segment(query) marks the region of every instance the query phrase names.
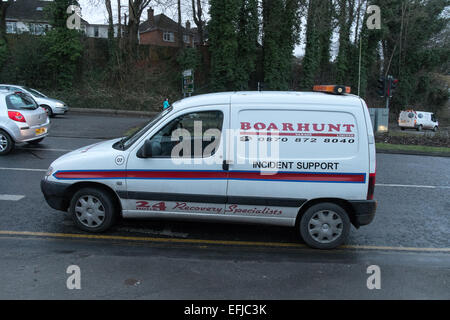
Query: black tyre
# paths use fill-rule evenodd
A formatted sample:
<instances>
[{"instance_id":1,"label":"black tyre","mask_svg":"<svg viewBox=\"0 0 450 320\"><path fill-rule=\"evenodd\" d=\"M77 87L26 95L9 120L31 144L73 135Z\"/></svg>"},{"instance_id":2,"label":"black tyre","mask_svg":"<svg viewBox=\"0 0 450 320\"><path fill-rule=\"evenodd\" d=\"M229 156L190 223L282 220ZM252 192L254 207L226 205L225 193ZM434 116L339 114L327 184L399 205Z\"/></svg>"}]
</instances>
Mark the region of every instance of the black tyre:
<instances>
[{"instance_id":1,"label":"black tyre","mask_svg":"<svg viewBox=\"0 0 450 320\"><path fill-rule=\"evenodd\" d=\"M27 142L27 143L32 145L36 145L43 141L44 139L45 138L41 138L36 140L30 141Z\"/></svg>"},{"instance_id":2,"label":"black tyre","mask_svg":"<svg viewBox=\"0 0 450 320\"><path fill-rule=\"evenodd\" d=\"M345 210L341 207L333 203L321 203L312 206L304 213L300 221L300 234L308 246L319 249L333 249L344 243L348 237L350 229L350 220Z\"/></svg>"},{"instance_id":3,"label":"black tyre","mask_svg":"<svg viewBox=\"0 0 450 320\"><path fill-rule=\"evenodd\" d=\"M422 131L423 130L423 126L421 125L420 124L417 128L417 131Z\"/></svg>"},{"instance_id":4,"label":"black tyre","mask_svg":"<svg viewBox=\"0 0 450 320\"><path fill-rule=\"evenodd\" d=\"M406 129L402 127L401 130L404 131Z\"/></svg>"},{"instance_id":5,"label":"black tyre","mask_svg":"<svg viewBox=\"0 0 450 320\"><path fill-rule=\"evenodd\" d=\"M15 144L14 141L6 131L0 130L0 156L8 154L14 147Z\"/></svg>"},{"instance_id":6,"label":"black tyre","mask_svg":"<svg viewBox=\"0 0 450 320\"><path fill-rule=\"evenodd\" d=\"M45 105L40 106L45 109L47 113L48 117L53 117L54 115L52 110L49 106Z\"/></svg>"},{"instance_id":7,"label":"black tyre","mask_svg":"<svg viewBox=\"0 0 450 320\"><path fill-rule=\"evenodd\" d=\"M434 132L437 132L438 131L438 127L436 125L433 129Z\"/></svg>"},{"instance_id":8,"label":"black tyre","mask_svg":"<svg viewBox=\"0 0 450 320\"><path fill-rule=\"evenodd\" d=\"M106 192L100 189L92 188L83 188L76 192L73 196L70 204L69 211L75 224L82 230L90 232L103 232L115 224L117 213L110 195Z\"/></svg>"}]
</instances>

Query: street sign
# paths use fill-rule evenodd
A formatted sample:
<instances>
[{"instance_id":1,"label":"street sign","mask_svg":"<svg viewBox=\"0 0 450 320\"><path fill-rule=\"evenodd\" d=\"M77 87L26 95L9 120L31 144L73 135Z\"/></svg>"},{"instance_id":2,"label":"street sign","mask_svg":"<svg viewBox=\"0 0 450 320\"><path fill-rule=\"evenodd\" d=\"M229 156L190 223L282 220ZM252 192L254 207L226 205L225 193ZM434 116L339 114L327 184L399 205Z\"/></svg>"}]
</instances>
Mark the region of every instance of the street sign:
<instances>
[{"instance_id":1,"label":"street sign","mask_svg":"<svg viewBox=\"0 0 450 320\"><path fill-rule=\"evenodd\" d=\"M183 72L182 92L183 92L184 95L188 94L191 95L194 91L194 74L193 70L189 69Z\"/></svg>"}]
</instances>

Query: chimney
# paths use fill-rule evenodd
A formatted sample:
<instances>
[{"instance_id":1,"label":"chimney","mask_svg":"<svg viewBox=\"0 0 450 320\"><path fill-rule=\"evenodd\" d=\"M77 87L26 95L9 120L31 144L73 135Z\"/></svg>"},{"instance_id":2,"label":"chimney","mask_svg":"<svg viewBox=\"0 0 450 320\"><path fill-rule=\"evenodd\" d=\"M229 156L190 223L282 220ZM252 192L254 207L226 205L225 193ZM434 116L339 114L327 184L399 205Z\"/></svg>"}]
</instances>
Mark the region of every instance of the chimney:
<instances>
[{"instance_id":1,"label":"chimney","mask_svg":"<svg viewBox=\"0 0 450 320\"><path fill-rule=\"evenodd\" d=\"M149 8L147 11L148 16L148 20L149 22L153 22L154 18L154 10L153 8Z\"/></svg>"},{"instance_id":2,"label":"chimney","mask_svg":"<svg viewBox=\"0 0 450 320\"><path fill-rule=\"evenodd\" d=\"M190 22L188 19L186 22L186 30L189 31L191 26L190 23Z\"/></svg>"}]
</instances>

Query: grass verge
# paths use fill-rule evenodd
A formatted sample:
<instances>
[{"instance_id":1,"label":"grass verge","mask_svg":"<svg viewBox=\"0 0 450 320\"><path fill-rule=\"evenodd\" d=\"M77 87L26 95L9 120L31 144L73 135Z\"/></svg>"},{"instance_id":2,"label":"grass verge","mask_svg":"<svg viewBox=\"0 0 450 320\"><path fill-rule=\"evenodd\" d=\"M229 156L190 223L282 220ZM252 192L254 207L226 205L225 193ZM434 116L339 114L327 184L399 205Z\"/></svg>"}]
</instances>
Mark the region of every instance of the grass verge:
<instances>
[{"instance_id":1,"label":"grass verge","mask_svg":"<svg viewBox=\"0 0 450 320\"><path fill-rule=\"evenodd\" d=\"M376 143L376 146L377 150L383 151L414 152L422 153L439 154L437 153L442 154L450 156L450 148L446 147L422 146L424 145L404 145L398 144L380 143Z\"/></svg>"}]
</instances>

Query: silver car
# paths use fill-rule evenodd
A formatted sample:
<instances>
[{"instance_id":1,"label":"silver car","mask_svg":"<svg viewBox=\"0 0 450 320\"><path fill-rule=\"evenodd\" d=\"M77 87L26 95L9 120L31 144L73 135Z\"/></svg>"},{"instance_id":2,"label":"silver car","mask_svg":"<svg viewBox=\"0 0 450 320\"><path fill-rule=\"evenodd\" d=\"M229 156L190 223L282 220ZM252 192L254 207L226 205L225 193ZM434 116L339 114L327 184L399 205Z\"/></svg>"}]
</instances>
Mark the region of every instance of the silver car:
<instances>
[{"instance_id":1,"label":"silver car","mask_svg":"<svg viewBox=\"0 0 450 320\"><path fill-rule=\"evenodd\" d=\"M48 97L42 93L34 89L28 87L15 85L4 84L0 84L0 90L7 90L11 92L23 92L31 95L34 99L44 110L45 108L50 118L51 116L65 114L70 108L63 102L59 100Z\"/></svg>"},{"instance_id":2,"label":"silver car","mask_svg":"<svg viewBox=\"0 0 450 320\"><path fill-rule=\"evenodd\" d=\"M41 142L48 134L50 121L45 109L39 106L32 97L24 93L14 93L7 91L0 91L0 156L8 154L14 147L16 143L20 143L25 142L33 144Z\"/></svg>"}]
</instances>

